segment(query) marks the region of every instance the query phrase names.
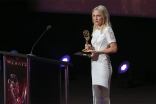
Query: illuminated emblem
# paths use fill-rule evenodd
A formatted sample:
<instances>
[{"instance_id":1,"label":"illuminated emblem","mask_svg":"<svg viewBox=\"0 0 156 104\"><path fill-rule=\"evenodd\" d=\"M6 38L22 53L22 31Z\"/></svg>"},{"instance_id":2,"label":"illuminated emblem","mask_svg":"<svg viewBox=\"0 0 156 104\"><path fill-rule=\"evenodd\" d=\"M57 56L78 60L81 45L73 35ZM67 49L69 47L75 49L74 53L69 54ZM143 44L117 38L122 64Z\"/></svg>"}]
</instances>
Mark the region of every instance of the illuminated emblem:
<instances>
[{"instance_id":1,"label":"illuminated emblem","mask_svg":"<svg viewBox=\"0 0 156 104\"><path fill-rule=\"evenodd\" d=\"M16 76L17 75L11 74L10 73L10 78L8 80L8 95L10 99L10 101L14 104L25 104L26 100L27 90L27 85L25 81L24 85L21 97L20 98L19 92L20 94L19 86L19 82Z\"/></svg>"}]
</instances>

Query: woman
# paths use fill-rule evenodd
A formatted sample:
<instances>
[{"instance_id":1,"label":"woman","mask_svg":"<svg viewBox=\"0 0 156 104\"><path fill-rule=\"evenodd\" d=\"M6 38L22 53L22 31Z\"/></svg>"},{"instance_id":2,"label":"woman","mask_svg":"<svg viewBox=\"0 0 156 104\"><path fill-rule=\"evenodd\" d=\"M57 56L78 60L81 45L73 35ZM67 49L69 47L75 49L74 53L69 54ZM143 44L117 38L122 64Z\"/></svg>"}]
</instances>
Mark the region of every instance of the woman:
<instances>
[{"instance_id":1,"label":"woman","mask_svg":"<svg viewBox=\"0 0 156 104\"><path fill-rule=\"evenodd\" d=\"M92 47L85 45L85 49L95 49L92 51L91 57L92 57L91 61L92 73L92 80L93 98L93 104L108 104L110 103L109 99L110 89L110 83L112 71L111 66L110 59L108 54L117 52L117 46L115 37L113 31L111 27L111 24L109 20L109 14L107 10L104 6L100 5L100 6L95 7L92 12L92 20L94 25L93 28L92 38L91 43L92 43Z\"/></svg>"}]
</instances>

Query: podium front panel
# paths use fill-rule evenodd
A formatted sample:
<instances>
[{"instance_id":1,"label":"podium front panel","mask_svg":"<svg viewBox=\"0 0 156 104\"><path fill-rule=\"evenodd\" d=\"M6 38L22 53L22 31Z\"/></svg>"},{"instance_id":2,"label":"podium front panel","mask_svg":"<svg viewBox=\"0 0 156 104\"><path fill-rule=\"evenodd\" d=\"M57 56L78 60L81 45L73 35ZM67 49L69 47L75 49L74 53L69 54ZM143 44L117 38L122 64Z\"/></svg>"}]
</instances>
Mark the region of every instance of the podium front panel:
<instances>
[{"instance_id":1,"label":"podium front panel","mask_svg":"<svg viewBox=\"0 0 156 104\"><path fill-rule=\"evenodd\" d=\"M36 57L27 57L26 55L14 54L5 52L1 52L0 57L0 104L60 104L61 96L61 70L60 66L61 62L59 63L58 61L54 60L45 59Z\"/></svg>"},{"instance_id":2,"label":"podium front panel","mask_svg":"<svg viewBox=\"0 0 156 104\"><path fill-rule=\"evenodd\" d=\"M10 56L6 55L7 56L3 56L3 62L4 68L3 66L4 72L4 104L27 104L27 82L28 84L27 77L27 64L28 66L27 62L27 58L18 57L14 56Z\"/></svg>"},{"instance_id":3,"label":"podium front panel","mask_svg":"<svg viewBox=\"0 0 156 104\"><path fill-rule=\"evenodd\" d=\"M60 65L58 64L51 63L39 60L34 59L30 59L30 91L30 100L31 104L60 104L60 96L61 92L60 87L61 83L60 69Z\"/></svg>"}]
</instances>

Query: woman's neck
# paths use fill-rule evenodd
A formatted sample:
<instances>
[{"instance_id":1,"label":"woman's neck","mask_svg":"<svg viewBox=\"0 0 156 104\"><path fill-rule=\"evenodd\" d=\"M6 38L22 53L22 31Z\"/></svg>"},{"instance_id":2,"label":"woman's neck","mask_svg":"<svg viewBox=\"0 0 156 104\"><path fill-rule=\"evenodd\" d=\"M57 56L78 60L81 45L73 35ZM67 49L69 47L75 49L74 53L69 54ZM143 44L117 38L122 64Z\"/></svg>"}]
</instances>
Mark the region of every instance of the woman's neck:
<instances>
[{"instance_id":1,"label":"woman's neck","mask_svg":"<svg viewBox=\"0 0 156 104\"><path fill-rule=\"evenodd\" d=\"M98 28L96 29L101 30L102 28L102 26L98 26Z\"/></svg>"},{"instance_id":2,"label":"woman's neck","mask_svg":"<svg viewBox=\"0 0 156 104\"><path fill-rule=\"evenodd\" d=\"M98 28L96 29L101 30L104 25L101 25L96 27Z\"/></svg>"}]
</instances>

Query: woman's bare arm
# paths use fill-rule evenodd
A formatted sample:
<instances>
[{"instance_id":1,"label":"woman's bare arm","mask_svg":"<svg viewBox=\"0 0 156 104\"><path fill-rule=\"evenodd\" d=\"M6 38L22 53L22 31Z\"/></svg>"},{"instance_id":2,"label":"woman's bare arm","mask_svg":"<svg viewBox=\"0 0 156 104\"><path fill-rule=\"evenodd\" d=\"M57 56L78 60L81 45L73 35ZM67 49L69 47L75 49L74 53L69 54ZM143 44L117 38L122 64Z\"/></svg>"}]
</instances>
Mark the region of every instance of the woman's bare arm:
<instances>
[{"instance_id":1,"label":"woman's bare arm","mask_svg":"<svg viewBox=\"0 0 156 104\"><path fill-rule=\"evenodd\" d=\"M110 48L100 51L90 51L94 54L103 54L116 53L117 51L117 46L116 42L112 42L111 44L110 42Z\"/></svg>"}]
</instances>

